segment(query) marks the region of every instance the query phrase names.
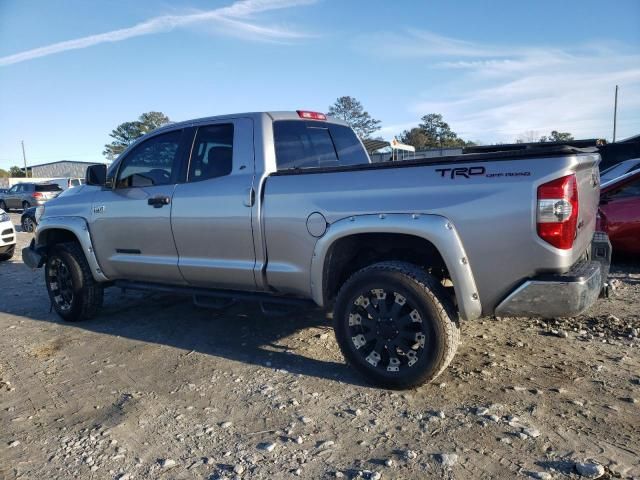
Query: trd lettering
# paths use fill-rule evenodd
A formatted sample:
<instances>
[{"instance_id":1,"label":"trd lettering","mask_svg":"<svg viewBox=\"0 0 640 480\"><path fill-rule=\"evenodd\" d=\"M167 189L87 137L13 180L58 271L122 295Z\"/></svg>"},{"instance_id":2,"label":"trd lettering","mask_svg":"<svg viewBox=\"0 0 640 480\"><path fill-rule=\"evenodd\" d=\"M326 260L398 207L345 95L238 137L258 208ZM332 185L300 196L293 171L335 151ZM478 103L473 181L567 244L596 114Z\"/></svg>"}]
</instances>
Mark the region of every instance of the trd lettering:
<instances>
[{"instance_id":1,"label":"trd lettering","mask_svg":"<svg viewBox=\"0 0 640 480\"><path fill-rule=\"evenodd\" d=\"M481 166L477 166L473 167L464 167L450 168L436 169L436 172L440 172L441 177L450 176L451 179L458 177L470 178L470 176L483 175L485 174L485 167Z\"/></svg>"}]
</instances>

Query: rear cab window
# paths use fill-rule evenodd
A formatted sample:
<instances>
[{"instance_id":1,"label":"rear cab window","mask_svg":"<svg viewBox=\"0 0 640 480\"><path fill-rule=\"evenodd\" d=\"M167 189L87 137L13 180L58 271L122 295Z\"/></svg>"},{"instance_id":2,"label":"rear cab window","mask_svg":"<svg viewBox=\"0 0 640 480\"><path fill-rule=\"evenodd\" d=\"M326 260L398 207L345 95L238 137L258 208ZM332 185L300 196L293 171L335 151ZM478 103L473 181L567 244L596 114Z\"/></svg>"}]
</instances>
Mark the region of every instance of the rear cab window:
<instances>
[{"instance_id":1,"label":"rear cab window","mask_svg":"<svg viewBox=\"0 0 640 480\"><path fill-rule=\"evenodd\" d=\"M281 120L273 123L277 167L279 171L284 170L358 165L371 163L368 156L356 134L347 126L317 121Z\"/></svg>"},{"instance_id":2,"label":"rear cab window","mask_svg":"<svg viewBox=\"0 0 640 480\"><path fill-rule=\"evenodd\" d=\"M61 191L62 189L59 185L55 184L43 184L41 185L35 185L35 191L42 192L52 192Z\"/></svg>"}]
</instances>

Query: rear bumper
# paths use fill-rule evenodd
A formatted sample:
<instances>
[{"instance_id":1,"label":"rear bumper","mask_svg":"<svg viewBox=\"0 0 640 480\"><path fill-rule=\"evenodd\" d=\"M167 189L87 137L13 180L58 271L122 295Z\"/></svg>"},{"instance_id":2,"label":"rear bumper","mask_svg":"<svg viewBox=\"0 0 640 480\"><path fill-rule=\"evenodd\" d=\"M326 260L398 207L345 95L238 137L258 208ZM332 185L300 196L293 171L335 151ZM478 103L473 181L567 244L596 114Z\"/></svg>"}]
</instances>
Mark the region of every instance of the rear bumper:
<instances>
[{"instance_id":1,"label":"rear bumper","mask_svg":"<svg viewBox=\"0 0 640 480\"><path fill-rule=\"evenodd\" d=\"M495 316L511 316L528 317L539 316L547 318L573 316L577 315L585 311L596 301L606 284L611 258L611 246L607 235L597 231L592 242L590 259L578 262L567 273L543 275L528 279L499 304L495 312Z\"/></svg>"}]
</instances>

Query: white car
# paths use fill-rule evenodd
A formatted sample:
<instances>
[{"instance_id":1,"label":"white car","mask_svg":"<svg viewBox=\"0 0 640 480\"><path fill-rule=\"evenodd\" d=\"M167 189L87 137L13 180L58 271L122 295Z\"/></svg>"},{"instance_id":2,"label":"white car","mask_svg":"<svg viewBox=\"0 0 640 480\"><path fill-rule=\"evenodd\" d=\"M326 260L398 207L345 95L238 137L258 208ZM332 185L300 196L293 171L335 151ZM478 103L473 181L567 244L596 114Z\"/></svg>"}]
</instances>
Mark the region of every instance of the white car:
<instances>
[{"instance_id":1,"label":"white car","mask_svg":"<svg viewBox=\"0 0 640 480\"><path fill-rule=\"evenodd\" d=\"M0 209L0 261L5 261L11 259L14 254L16 243L16 235L13 224L9 215L4 210Z\"/></svg>"},{"instance_id":2,"label":"white car","mask_svg":"<svg viewBox=\"0 0 640 480\"><path fill-rule=\"evenodd\" d=\"M67 177L65 178L60 178L48 180L46 183L53 184L57 184L61 189L65 190L81 186L85 184L86 182L84 178L75 178Z\"/></svg>"}]
</instances>

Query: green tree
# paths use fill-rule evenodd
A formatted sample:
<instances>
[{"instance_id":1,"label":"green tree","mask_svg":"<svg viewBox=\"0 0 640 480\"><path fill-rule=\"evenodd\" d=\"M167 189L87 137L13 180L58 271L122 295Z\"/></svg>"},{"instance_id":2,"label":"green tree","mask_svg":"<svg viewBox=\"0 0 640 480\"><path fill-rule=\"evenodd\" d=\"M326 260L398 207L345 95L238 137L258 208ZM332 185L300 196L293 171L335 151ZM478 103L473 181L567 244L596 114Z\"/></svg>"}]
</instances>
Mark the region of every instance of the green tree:
<instances>
[{"instance_id":1,"label":"green tree","mask_svg":"<svg viewBox=\"0 0 640 480\"><path fill-rule=\"evenodd\" d=\"M376 131L380 129L380 121L371 117L369 113L365 111L361 103L353 97L347 96L342 96L337 99L333 105L328 108L328 115L341 119L348 123L360 138L367 139Z\"/></svg>"},{"instance_id":2,"label":"green tree","mask_svg":"<svg viewBox=\"0 0 640 480\"><path fill-rule=\"evenodd\" d=\"M125 122L117 126L109 135L114 139L110 144L106 144L103 153L109 160L113 160L138 138L145 134L150 132L155 129L170 122L170 120L164 113L152 111L140 115L137 121Z\"/></svg>"},{"instance_id":3,"label":"green tree","mask_svg":"<svg viewBox=\"0 0 640 480\"><path fill-rule=\"evenodd\" d=\"M549 136L541 136L539 142L543 143L548 142L566 142L574 140L574 138L572 134L568 132L560 132L556 130L552 130Z\"/></svg>"},{"instance_id":4,"label":"green tree","mask_svg":"<svg viewBox=\"0 0 640 480\"><path fill-rule=\"evenodd\" d=\"M10 177L10 173L6 170L0 168L0 178L5 178Z\"/></svg>"},{"instance_id":5,"label":"green tree","mask_svg":"<svg viewBox=\"0 0 640 480\"><path fill-rule=\"evenodd\" d=\"M418 127L415 127L410 130L406 130L399 136L402 142L413 146L417 149L434 148L444 148L461 147L475 144L472 142L463 140L452 130L441 114L432 113L423 116Z\"/></svg>"},{"instance_id":6,"label":"green tree","mask_svg":"<svg viewBox=\"0 0 640 480\"><path fill-rule=\"evenodd\" d=\"M402 143L413 146L418 150L423 150L432 146L433 139L428 136L420 127L415 127L410 130L406 130L401 134L399 139Z\"/></svg>"},{"instance_id":7,"label":"green tree","mask_svg":"<svg viewBox=\"0 0 640 480\"><path fill-rule=\"evenodd\" d=\"M23 178L27 176L26 175L25 172L19 167L17 166L13 166L9 168L9 173L11 177L19 178Z\"/></svg>"}]
</instances>

